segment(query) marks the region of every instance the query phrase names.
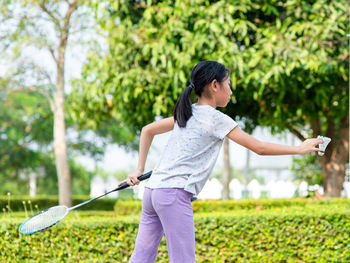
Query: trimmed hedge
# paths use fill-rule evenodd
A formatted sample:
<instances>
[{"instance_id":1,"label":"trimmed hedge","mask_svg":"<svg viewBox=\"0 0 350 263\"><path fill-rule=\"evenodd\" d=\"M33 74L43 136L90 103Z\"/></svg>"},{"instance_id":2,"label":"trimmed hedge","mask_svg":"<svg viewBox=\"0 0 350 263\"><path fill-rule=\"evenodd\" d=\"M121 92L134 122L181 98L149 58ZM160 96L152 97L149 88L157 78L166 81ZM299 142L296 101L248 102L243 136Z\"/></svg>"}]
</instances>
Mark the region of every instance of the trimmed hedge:
<instances>
[{"instance_id":1,"label":"trimmed hedge","mask_svg":"<svg viewBox=\"0 0 350 263\"><path fill-rule=\"evenodd\" d=\"M304 198L294 198L292 199L265 199L233 200L229 200L225 201L221 200L198 200L192 203L193 211L202 213L215 211L218 212L228 212L233 210L258 209L258 210L285 207L298 206L303 207L318 204L347 205L350 209L350 203L349 199L343 198L332 198L321 200L315 200ZM112 198L102 198L79 208L79 210L114 211L118 215L125 215L140 214L142 206L142 201L138 200L132 200L128 201ZM40 196L36 197L22 196L10 196L10 207L11 211L24 211L24 206L29 211L33 211L37 212L59 204L58 203L58 196ZM0 196L0 211L8 210L7 205L8 207L9 196ZM92 197L86 196L73 196L73 206L89 199Z\"/></svg>"},{"instance_id":2,"label":"trimmed hedge","mask_svg":"<svg viewBox=\"0 0 350 263\"><path fill-rule=\"evenodd\" d=\"M346 206L350 209L350 203L349 199L343 198L332 198L321 200L315 200L304 198L296 198L292 199L260 199L252 200L254 199L246 200L197 200L192 203L193 210L198 213L217 212L229 212L233 210L248 210L252 209L261 210L275 208L298 206L299 207L305 207L315 205L323 205ZM114 207L115 214L121 215L140 214L142 207L142 201L117 201Z\"/></svg>"},{"instance_id":3,"label":"trimmed hedge","mask_svg":"<svg viewBox=\"0 0 350 263\"><path fill-rule=\"evenodd\" d=\"M196 252L197 262L350 262L350 212L347 205L318 204L311 206L295 206L261 210L238 210L226 213L195 213L196 241ZM1 220L0 235L0 258L5 262L127 262L132 252L137 232L139 216L118 217L112 212L93 212L87 211L77 212L73 211L63 222L45 231L30 236L20 235L18 231L18 226L24 219L23 213L13 213L4 215ZM157 262L168 262L165 240L163 238L158 253Z\"/></svg>"},{"instance_id":4,"label":"trimmed hedge","mask_svg":"<svg viewBox=\"0 0 350 263\"><path fill-rule=\"evenodd\" d=\"M8 210L8 204L11 211L24 211L26 208L29 212L31 210L36 211L40 211L48 208L54 206L58 205L58 196L39 196L35 197L25 196L19 196L16 195L12 196L0 196L0 207L1 211ZM113 198L102 198L98 199L92 203L87 204L79 208L81 210L106 210L104 211L113 210L114 205L117 199ZM73 196L73 205L75 205L85 201L92 198L89 196Z\"/></svg>"}]
</instances>

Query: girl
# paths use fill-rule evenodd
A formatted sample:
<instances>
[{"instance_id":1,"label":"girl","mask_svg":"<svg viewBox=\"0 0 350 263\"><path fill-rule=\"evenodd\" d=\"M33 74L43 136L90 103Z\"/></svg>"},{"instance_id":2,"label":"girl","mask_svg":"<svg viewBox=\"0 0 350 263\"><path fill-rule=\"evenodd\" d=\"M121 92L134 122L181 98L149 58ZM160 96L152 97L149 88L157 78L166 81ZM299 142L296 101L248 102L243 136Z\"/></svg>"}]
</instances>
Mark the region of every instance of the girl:
<instances>
[{"instance_id":1,"label":"girl","mask_svg":"<svg viewBox=\"0 0 350 263\"><path fill-rule=\"evenodd\" d=\"M157 121L143 127L140 139L138 168L119 184L126 182L131 186L139 184L138 177L143 173L148 152L154 136L172 130L169 140L158 163L146 185L143 198L142 212L134 250L129 263L146 263L155 262L157 251L164 232L165 234L170 263L190 263L195 262L195 238L193 214L191 203L202 189L210 175L214 166L224 139L226 137L260 155L271 155L304 154L311 152L321 151L316 145L323 143L322 139L308 139L298 146L287 146L260 141L241 130L233 119L217 110L216 107L225 107L230 100L231 93L229 71L220 63L213 61L202 61L191 70L190 83L181 94L174 109L174 116ZM190 96L193 89L199 100L196 104L192 104Z\"/></svg>"}]
</instances>

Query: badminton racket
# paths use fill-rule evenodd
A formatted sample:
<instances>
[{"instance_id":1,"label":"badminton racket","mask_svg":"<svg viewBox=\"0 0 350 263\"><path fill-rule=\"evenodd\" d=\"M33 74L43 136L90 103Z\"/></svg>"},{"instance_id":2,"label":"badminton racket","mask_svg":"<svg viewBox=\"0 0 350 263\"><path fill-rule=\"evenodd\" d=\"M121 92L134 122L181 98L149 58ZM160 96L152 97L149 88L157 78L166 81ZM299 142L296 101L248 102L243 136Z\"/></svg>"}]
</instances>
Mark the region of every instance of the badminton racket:
<instances>
[{"instance_id":1,"label":"badminton racket","mask_svg":"<svg viewBox=\"0 0 350 263\"><path fill-rule=\"evenodd\" d=\"M68 214L72 210L82 206L93 201L109 194L113 192L121 190L130 186L125 182L123 184L116 188L104 194L86 201L70 208L62 205L52 207L43 211L42 211L35 215L31 217L22 223L19 228L19 232L22 234L32 234L46 229L58 223L64 219ZM141 181L151 177L152 171L144 174L137 178Z\"/></svg>"}]
</instances>

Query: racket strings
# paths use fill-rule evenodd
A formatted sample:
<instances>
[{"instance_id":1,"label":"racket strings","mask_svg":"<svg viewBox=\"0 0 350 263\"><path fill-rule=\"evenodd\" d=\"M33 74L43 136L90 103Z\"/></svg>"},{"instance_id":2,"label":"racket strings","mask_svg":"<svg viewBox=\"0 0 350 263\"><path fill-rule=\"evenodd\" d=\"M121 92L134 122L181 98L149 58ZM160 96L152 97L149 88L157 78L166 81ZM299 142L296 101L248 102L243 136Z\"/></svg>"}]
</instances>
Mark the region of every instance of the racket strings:
<instances>
[{"instance_id":1,"label":"racket strings","mask_svg":"<svg viewBox=\"0 0 350 263\"><path fill-rule=\"evenodd\" d=\"M55 224L64 218L68 212L68 208L64 206L56 206L42 212L32 217L25 222L23 224L20 229L20 231L24 234L28 234L36 232L42 230L51 226Z\"/></svg>"}]
</instances>

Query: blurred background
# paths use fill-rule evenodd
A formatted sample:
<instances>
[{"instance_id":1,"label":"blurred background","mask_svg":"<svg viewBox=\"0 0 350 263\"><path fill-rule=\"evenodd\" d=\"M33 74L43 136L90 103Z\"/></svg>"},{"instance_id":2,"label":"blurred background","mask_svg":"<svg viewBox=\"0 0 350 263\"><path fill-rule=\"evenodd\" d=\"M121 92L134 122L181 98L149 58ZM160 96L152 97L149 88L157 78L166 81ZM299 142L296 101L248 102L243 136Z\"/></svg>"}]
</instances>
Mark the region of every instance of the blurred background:
<instances>
[{"instance_id":1,"label":"blurred background","mask_svg":"<svg viewBox=\"0 0 350 263\"><path fill-rule=\"evenodd\" d=\"M96 196L113 188L137 166L140 129L148 123L171 115L178 96L188 83L191 68L201 60L216 60L231 70L232 90L232 102L222 111L237 121L240 127L260 140L288 145L299 145L303 140L321 135L333 138L323 158L313 153L302 156L260 156L232 142L225 141L211 178L199 197L203 199L281 198L313 195L315 191L323 197L350 197L349 180L349 21L349 11L345 1L143 1L1 1L0 3L0 195L58 195L60 204L72 205L72 195ZM155 137L147 160L146 171L154 169L169 137L167 133ZM142 198L143 185L125 191L123 198Z\"/></svg>"},{"instance_id":2,"label":"blurred background","mask_svg":"<svg viewBox=\"0 0 350 263\"><path fill-rule=\"evenodd\" d=\"M17 228L24 220L40 211L59 204L70 207L114 188L137 166L140 131L148 123L171 116L178 97L188 84L191 70L200 60L214 60L224 64L230 71L233 95L227 107L218 109L235 120L244 131L262 141L298 146L304 139L326 136L332 139L323 156L312 153L304 155L260 156L233 142L225 139L213 173L199 196L199 200L192 202L196 236L196 261L202 262L350 262L350 239L349 124L350 6L347 0L157 0L0 0L0 210L0 262L127 262L133 250L140 218L144 183L97 200L72 211L62 222L35 235L20 235ZM145 172L155 168L171 132L155 136L147 161ZM157 262L169 262L165 237L158 249Z\"/></svg>"}]
</instances>

